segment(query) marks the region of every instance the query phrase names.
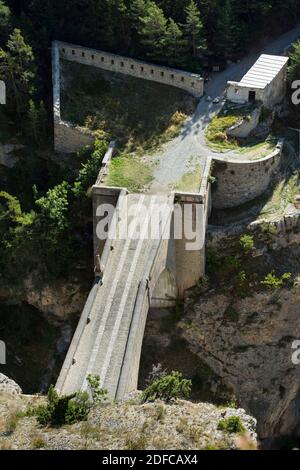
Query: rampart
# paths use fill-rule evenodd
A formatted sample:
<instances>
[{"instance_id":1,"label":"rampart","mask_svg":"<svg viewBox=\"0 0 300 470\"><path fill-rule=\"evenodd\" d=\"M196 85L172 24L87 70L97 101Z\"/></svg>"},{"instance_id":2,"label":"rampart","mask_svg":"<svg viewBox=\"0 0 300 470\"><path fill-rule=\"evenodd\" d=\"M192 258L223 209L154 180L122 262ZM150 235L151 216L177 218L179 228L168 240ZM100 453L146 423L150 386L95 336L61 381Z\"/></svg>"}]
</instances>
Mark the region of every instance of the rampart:
<instances>
[{"instance_id":1,"label":"rampart","mask_svg":"<svg viewBox=\"0 0 300 470\"><path fill-rule=\"evenodd\" d=\"M184 90L199 98L203 96L204 81L202 77L196 74L172 68L161 66L138 60L80 46L62 42L55 42L59 51L60 58L95 67L114 72L120 73L138 78L152 81L176 87Z\"/></svg>"},{"instance_id":2,"label":"rampart","mask_svg":"<svg viewBox=\"0 0 300 470\"><path fill-rule=\"evenodd\" d=\"M283 146L283 141L280 141L274 151L267 156L258 160L247 160L236 157L219 159L214 156L214 175L217 179L213 193L213 207L219 209L234 207L241 205L256 198L265 192L272 180L273 175L278 169L280 164Z\"/></svg>"},{"instance_id":3,"label":"rampart","mask_svg":"<svg viewBox=\"0 0 300 470\"><path fill-rule=\"evenodd\" d=\"M57 43L54 41L52 48L52 71L53 93L54 132L54 150L60 153L74 153L88 145L92 145L95 139L93 133L86 129L75 125L69 122L63 121L61 118L61 111L60 88L61 81L59 49Z\"/></svg>"},{"instance_id":4,"label":"rampart","mask_svg":"<svg viewBox=\"0 0 300 470\"><path fill-rule=\"evenodd\" d=\"M82 148L93 143L95 138L93 133L87 129L62 120L61 115L61 102L60 98L61 88L61 76L60 59L66 60L103 69L108 71L120 73L138 78L160 83L182 89L196 97L203 97L204 87L204 80L199 75L167 67L152 64L134 59L113 54L63 42L54 41L52 45L52 66L53 88L54 130L54 147L57 152L66 153L72 153L76 152Z\"/></svg>"}]
</instances>

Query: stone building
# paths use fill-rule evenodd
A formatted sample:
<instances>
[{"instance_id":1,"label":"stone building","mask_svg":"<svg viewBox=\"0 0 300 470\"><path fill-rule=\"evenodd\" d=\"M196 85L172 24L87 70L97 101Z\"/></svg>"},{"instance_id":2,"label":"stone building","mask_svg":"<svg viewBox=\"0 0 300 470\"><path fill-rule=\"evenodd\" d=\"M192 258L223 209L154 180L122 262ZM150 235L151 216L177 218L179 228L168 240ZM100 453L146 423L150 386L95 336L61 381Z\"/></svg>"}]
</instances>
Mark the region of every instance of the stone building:
<instances>
[{"instance_id":1,"label":"stone building","mask_svg":"<svg viewBox=\"0 0 300 470\"><path fill-rule=\"evenodd\" d=\"M227 91L227 99L232 102L238 104L243 104L260 101L268 108L269 108L281 102L285 94L286 86L286 79L287 67L289 58L284 56L268 55L262 54L248 72L244 76L240 82L229 81Z\"/></svg>"}]
</instances>

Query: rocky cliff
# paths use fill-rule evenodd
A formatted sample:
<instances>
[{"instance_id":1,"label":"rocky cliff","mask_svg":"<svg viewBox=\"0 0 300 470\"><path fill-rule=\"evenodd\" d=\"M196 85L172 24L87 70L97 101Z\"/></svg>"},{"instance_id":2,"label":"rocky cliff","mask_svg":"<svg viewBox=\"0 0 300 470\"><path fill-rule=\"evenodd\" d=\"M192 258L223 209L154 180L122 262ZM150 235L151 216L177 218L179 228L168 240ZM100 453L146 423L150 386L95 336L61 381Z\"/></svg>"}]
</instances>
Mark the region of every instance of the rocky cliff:
<instances>
[{"instance_id":1,"label":"rocky cliff","mask_svg":"<svg viewBox=\"0 0 300 470\"><path fill-rule=\"evenodd\" d=\"M38 425L35 417L24 417L26 411L30 407L35 407L44 402L45 397L11 394L12 389L8 387L0 392L0 449L42 449L57 450L97 449L142 450L147 449L154 450L159 449L166 450L181 449L185 450L200 449L255 449L257 444L255 427L256 421L243 410L216 406L206 403L194 403L180 400L172 404L166 404L160 401L140 405L137 396L121 403L111 403L95 406L90 413L88 421L66 426L60 428L42 427ZM231 416L238 416L246 430L241 434L218 429L219 422Z\"/></svg>"},{"instance_id":2,"label":"rocky cliff","mask_svg":"<svg viewBox=\"0 0 300 470\"><path fill-rule=\"evenodd\" d=\"M251 232L254 244L253 249L244 250L240 242L240 235L231 234L208 250L208 268L209 278L187 296L185 312L179 324L181 333L188 343L190 349L204 361L238 400L239 405L255 416L258 421L258 434L262 438L300 434L300 365L294 364L292 360L294 341L300 340L300 318L299 314L300 296L300 258L299 233L287 232L279 236L264 227L264 232ZM289 279L286 283L281 280L286 277Z\"/></svg>"}]
</instances>

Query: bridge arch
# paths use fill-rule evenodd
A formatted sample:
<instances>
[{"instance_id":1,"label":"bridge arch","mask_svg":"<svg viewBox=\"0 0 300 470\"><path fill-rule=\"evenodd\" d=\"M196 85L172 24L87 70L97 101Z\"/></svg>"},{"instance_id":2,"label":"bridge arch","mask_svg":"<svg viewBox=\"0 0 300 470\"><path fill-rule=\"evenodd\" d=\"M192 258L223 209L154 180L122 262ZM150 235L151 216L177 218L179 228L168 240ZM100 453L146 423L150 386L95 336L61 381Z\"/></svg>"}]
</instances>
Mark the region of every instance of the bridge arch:
<instances>
[{"instance_id":1,"label":"bridge arch","mask_svg":"<svg viewBox=\"0 0 300 470\"><path fill-rule=\"evenodd\" d=\"M161 272L155 285L151 296L150 303L150 308L170 308L175 306L176 301L178 294L178 290L177 285L174 274L167 268L164 268Z\"/></svg>"}]
</instances>

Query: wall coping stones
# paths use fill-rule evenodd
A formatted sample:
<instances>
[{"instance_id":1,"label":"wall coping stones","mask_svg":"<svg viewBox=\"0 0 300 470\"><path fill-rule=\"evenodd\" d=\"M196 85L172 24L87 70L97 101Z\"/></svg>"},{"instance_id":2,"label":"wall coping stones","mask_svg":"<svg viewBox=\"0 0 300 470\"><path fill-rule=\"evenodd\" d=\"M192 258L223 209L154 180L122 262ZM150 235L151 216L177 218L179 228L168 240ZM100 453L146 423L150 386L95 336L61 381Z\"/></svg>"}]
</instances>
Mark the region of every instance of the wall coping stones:
<instances>
[{"instance_id":1,"label":"wall coping stones","mask_svg":"<svg viewBox=\"0 0 300 470\"><path fill-rule=\"evenodd\" d=\"M204 79L198 74L151 63L136 59L81 46L60 41L53 41L53 48L58 50L59 57L74 62L97 67L106 70L113 71L138 78L144 79L180 88L190 93L198 98L202 97L204 92Z\"/></svg>"}]
</instances>

